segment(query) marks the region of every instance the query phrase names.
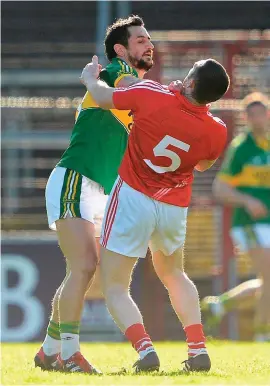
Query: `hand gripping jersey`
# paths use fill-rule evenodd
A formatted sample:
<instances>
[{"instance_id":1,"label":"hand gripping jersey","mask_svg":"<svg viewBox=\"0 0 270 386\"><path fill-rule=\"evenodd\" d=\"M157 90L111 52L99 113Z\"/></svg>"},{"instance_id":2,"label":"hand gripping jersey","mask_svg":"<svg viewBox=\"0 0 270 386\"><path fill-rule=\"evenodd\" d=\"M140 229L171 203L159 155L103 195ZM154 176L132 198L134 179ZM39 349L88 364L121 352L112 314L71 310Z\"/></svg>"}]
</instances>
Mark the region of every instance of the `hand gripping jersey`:
<instances>
[{"instance_id":1,"label":"hand gripping jersey","mask_svg":"<svg viewBox=\"0 0 270 386\"><path fill-rule=\"evenodd\" d=\"M96 182L104 187L105 194L109 194L117 175L118 168L121 162L127 144L128 136L132 123L132 117L129 110L124 111L112 110L103 110L97 106L88 91L84 97L82 102L78 109L76 121L72 132L69 146L62 156L58 164L60 166L71 169ZM128 75L138 76L137 72L123 61L118 58L114 58L110 64L100 73L100 79L106 82L109 86L113 87L117 86L119 80Z\"/></svg>"},{"instance_id":2,"label":"hand gripping jersey","mask_svg":"<svg viewBox=\"0 0 270 386\"><path fill-rule=\"evenodd\" d=\"M241 207L233 209L232 226L243 226L258 223L265 223L270 224L270 138L263 141L256 141L252 134L253 133L245 133L238 136L233 140L227 151L226 156L221 169L218 175L219 179L228 183L241 192L249 195L262 201L269 209L269 213L265 218L254 219L248 214L244 208Z\"/></svg>"},{"instance_id":3,"label":"hand gripping jersey","mask_svg":"<svg viewBox=\"0 0 270 386\"><path fill-rule=\"evenodd\" d=\"M134 124L128 142L128 146L119 170L120 177L133 188L156 200L182 207L188 207L190 200L194 168L200 160L213 160L217 159L225 146L227 131L225 124L219 119L210 114L207 106L196 106L192 104L183 96L178 93L170 93L167 87L152 81L144 81L133 86L116 90L113 94L114 106L119 109L131 109L133 113Z\"/></svg>"}]
</instances>

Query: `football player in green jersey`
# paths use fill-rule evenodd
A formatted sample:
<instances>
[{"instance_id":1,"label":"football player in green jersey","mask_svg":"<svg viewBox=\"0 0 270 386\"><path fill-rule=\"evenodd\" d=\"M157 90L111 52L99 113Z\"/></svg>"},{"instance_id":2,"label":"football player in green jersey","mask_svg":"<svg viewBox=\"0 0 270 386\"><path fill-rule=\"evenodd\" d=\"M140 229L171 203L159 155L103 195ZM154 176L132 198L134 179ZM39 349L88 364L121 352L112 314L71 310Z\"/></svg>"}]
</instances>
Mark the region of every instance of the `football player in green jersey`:
<instances>
[{"instance_id":1,"label":"football player in green jersey","mask_svg":"<svg viewBox=\"0 0 270 386\"><path fill-rule=\"evenodd\" d=\"M41 348L35 358L35 365L45 369L60 369L67 372L78 372L94 373L98 371L80 354L79 331L81 315L85 294L90 286L97 266L98 256L96 245L96 240L104 211L108 195L117 176L117 171L126 148L128 133L132 124L132 118L129 111L101 110L87 91L77 112L76 121L72 132L69 146L50 175L46 188L46 203L49 227L56 230L60 247L66 259L67 270L66 277L56 292L52 304L52 314L48 327L46 337ZM100 78L110 86L126 87L142 79L144 75L153 65L153 44L141 18L137 16L131 16L126 19L120 19L107 29L105 40L105 52L110 63L100 74Z\"/></svg>"},{"instance_id":2,"label":"football player in green jersey","mask_svg":"<svg viewBox=\"0 0 270 386\"><path fill-rule=\"evenodd\" d=\"M269 100L265 95L258 93L251 93L244 100L249 131L236 137L228 148L226 157L213 185L214 194L219 201L234 206L231 229L231 235L234 243L243 251L247 252L252 260L259 280L251 280L218 297L207 297L202 302L202 308L211 312L213 318L219 321L226 312L236 308L241 309L244 303L253 303L245 301L259 294L256 307L254 329L256 341L270 340L270 133L269 110Z\"/></svg>"}]
</instances>

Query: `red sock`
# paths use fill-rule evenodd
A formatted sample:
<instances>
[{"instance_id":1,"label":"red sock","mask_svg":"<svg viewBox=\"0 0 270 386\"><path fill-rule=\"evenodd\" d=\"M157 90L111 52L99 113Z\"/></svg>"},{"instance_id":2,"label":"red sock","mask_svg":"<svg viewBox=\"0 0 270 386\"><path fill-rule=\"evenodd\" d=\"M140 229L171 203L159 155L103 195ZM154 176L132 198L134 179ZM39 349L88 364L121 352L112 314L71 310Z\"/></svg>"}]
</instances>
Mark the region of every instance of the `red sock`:
<instances>
[{"instance_id":1,"label":"red sock","mask_svg":"<svg viewBox=\"0 0 270 386\"><path fill-rule=\"evenodd\" d=\"M144 327L143 324L137 323L138 324L134 324L127 328L125 335L127 338L132 344L134 348L139 354L141 358L145 356L149 352L154 351L154 348L151 340L149 336L146 332Z\"/></svg>"},{"instance_id":2,"label":"red sock","mask_svg":"<svg viewBox=\"0 0 270 386\"><path fill-rule=\"evenodd\" d=\"M206 340L204 335L203 328L202 324L196 324L185 327L184 330L186 334L186 341L188 344L188 355L191 356L195 356L199 354L206 353L207 353L205 343Z\"/></svg>"}]
</instances>

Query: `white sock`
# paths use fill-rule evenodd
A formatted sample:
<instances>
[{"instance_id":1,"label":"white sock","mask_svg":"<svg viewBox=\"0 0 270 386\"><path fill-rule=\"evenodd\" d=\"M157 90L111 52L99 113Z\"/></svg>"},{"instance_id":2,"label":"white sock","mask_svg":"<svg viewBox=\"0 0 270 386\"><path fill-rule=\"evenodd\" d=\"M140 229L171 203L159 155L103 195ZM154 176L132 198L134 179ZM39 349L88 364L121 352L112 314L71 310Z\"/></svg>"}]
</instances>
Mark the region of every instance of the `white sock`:
<instances>
[{"instance_id":1,"label":"white sock","mask_svg":"<svg viewBox=\"0 0 270 386\"><path fill-rule=\"evenodd\" d=\"M62 333L60 334L61 338L61 357L64 361L65 360L69 359L72 355L78 351L80 351L79 336L78 334L66 333Z\"/></svg>"},{"instance_id":2,"label":"white sock","mask_svg":"<svg viewBox=\"0 0 270 386\"><path fill-rule=\"evenodd\" d=\"M206 348L192 349L188 348L188 356L191 357L195 357L202 354L208 354L207 350Z\"/></svg>"},{"instance_id":3,"label":"white sock","mask_svg":"<svg viewBox=\"0 0 270 386\"><path fill-rule=\"evenodd\" d=\"M143 359L147 354L151 352L155 352L155 350L153 346L149 347L148 347L144 350L139 351L139 353L138 353L140 357L140 359Z\"/></svg>"},{"instance_id":4,"label":"white sock","mask_svg":"<svg viewBox=\"0 0 270 386\"><path fill-rule=\"evenodd\" d=\"M50 337L47 333L44 341L42 345L45 355L49 356L57 354L61 351L61 341L60 339L58 340L51 337Z\"/></svg>"}]
</instances>

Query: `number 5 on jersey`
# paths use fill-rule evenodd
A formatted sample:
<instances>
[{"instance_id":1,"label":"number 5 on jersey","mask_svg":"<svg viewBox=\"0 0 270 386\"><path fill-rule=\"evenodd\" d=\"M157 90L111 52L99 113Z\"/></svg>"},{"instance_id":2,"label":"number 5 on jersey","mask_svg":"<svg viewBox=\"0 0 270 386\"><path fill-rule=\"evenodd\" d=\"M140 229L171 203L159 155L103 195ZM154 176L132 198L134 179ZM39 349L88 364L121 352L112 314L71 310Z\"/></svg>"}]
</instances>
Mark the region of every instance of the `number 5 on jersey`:
<instances>
[{"instance_id":1,"label":"number 5 on jersey","mask_svg":"<svg viewBox=\"0 0 270 386\"><path fill-rule=\"evenodd\" d=\"M148 159L144 159L145 163L153 170L157 173L162 174L160 173L173 172L181 166L181 160L178 154L171 150L167 149L168 146L171 145L180 149L186 152L188 152L191 146L187 144L168 135L167 135L153 148L153 152L156 157L161 156L166 157L171 159L171 165L162 167L154 164Z\"/></svg>"}]
</instances>

